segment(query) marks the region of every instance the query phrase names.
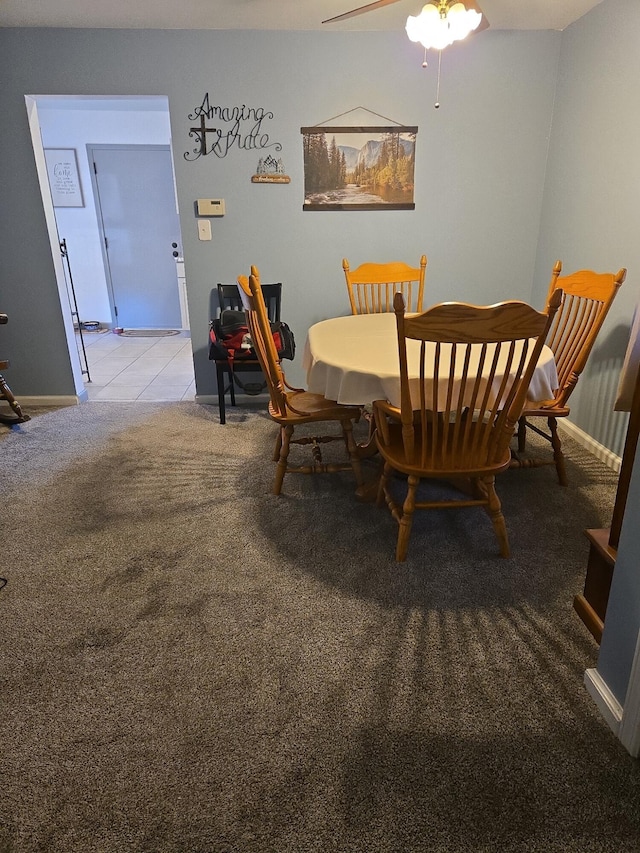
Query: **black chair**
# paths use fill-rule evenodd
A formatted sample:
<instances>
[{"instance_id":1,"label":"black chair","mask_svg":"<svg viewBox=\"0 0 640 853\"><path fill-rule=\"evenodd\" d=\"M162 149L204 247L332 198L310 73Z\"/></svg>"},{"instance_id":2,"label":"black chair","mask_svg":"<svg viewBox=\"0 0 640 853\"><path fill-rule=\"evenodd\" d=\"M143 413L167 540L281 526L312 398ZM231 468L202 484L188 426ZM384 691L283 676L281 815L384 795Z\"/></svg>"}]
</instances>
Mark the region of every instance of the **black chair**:
<instances>
[{"instance_id":1,"label":"black chair","mask_svg":"<svg viewBox=\"0 0 640 853\"><path fill-rule=\"evenodd\" d=\"M242 382L237 374L242 373L259 373L263 375L260 363L257 358L234 363L232 367L227 359L215 359L220 421L221 425L226 422L226 414L225 397L229 392L231 405L235 406L235 387L236 383L245 393L256 395L266 390L268 384L263 379L259 382ZM262 284L269 322L276 322L280 320L282 283ZM243 311L243 306L237 284L224 284L218 283L217 287L220 314L224 309Z\"/></svg>"}]
</instances>

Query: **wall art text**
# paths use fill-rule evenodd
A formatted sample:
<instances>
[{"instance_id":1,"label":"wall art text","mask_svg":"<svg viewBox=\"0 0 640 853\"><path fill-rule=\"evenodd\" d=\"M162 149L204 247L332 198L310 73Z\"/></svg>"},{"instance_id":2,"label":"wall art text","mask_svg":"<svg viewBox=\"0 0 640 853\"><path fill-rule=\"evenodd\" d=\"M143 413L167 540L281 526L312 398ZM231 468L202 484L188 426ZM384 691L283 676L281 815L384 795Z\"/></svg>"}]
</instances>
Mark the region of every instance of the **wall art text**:
<instances>
[{"instance_id":1,"label":"wall art text","mask_svg":"<svg viewBox=\"0 0 640 853\"><path fill-rule=\"evenodd\" d=\"M244 104L237 106L210 105L209 93L206 93L201 104L188 114L189 121L195 122L199 120L199 125L189 127L189 135L196 143L196 147L184 153L184 158L189 161L194 161L203 156L213 154L219 158L224 158L232 149L251 150L274 148L277 152L282 149L281 143L272 141L263 125L267 121L273 119L273 113L261 107L251 107Z\"/></svg>"}]
</instances>

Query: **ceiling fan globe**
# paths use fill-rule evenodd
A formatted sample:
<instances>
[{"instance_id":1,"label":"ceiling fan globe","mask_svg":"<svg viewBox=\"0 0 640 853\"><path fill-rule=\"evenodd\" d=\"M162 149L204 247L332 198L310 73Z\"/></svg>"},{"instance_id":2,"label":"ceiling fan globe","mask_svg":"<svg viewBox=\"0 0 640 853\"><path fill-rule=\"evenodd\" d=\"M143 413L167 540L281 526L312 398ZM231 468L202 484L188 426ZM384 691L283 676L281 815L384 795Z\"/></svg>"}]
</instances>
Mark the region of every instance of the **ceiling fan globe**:
<instances>
[{"instance_id":1,"label":"ceiling fan globe","mask_svg":"<svg viewBox=\"0 0 640 853\"><path fill-rule=\"evenodd\" d=\"M472 9L467 9L462 2L457 2L451 6L446 16L448 21L453 41L460 40L465 38L480 25L482 18L481 14Z\"/></svg>"},{"instance_id":2,"label":"ceiling fan globe","mask_svg":"<svg viewBox=\"0 0 640 853\"><path fill-rule=\"evenodd\" d=\"M449 0L435 0L424 5L418 16L409 16L406 25L406 30L409 40L420 43L427 49L432 48L440 51L455 41L464 39L474 30L478 28L482 20L482 14L473 9L467 9L463 2L456 2L450 5Z\"/></svg>"},{"instance_id":3,"label":"ceiling fan globe","mask_svg":"<svg viewBox=\"0 0 640 853\"><path fill-rule=\"evenodd\" d=\"M422 9L418 16L408 16L405 29L410 40L421 43L427 49L431 48L441 50L453 42L446 16L442 17L436 5L428 2Z\"/></svg>"}]
</instances>

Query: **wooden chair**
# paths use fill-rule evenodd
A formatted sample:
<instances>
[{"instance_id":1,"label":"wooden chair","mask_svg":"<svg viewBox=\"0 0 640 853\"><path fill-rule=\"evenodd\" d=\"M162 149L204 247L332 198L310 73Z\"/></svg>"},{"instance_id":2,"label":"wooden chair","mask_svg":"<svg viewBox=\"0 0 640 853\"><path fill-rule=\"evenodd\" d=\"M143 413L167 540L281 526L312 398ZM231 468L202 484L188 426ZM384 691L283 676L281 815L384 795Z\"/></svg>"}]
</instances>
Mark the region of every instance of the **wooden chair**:
<instances>
[{"instance_id":1,"label":"wooden chair","mask_svg":"<svg viewBox=\"0 0 640 853\"><path fill-rule=\"evenodd\" d=\"M255 395L267 389L267 385L263 376L258 383L243 383L237 374L248 373L261 373L261 366L257 359L244 360L231 365L227 359L215 359L220 423L226 424L226 395L229 394L231 406L235 406L235 384L247 393ZM270 322L280 321L282 284L277 283L263 285L264 295L267 312ZM218 283L217 288L220 313L225 309L236 310L243 310L242 301L236 284L224 284Z\"/></svg>"},{"instance_id":2,"label":"wooden chair","mask_svg":"<svg viewBox=\"0 0 640 853\"><path fill-rule=\"evenodd\" d=\"M254 347L258 355L267 383L270 395L269 414L280 425L273 460L277 462L273 493L280 495L285 473L303 473L310 474L352 470L359 488L363 483L360 460L353 434L353 422L359 421L360 409L354 406L343 406L320 395L290 386L287 382L277 354L271 333L264 300L258 277L252 274L248 279L244 276L238 276L238 288L241 294ZM349 457L349 463L323 463L320 444L343 440ZM335 422L342 427L339 434L304 436L294 437L295 427L319 422ZM293 466L289 464L290 444L311 445L313 462L307 465Z\"/></svg>"},{"instance_id":3,"label":"wooden chair","mask_svg":"<svg viewBox=\"0 0 640 853\"><path fill-rule=\"evenodd\" d=\"M399 526L395 560L405 561L415 509L483 506L489 515L499 542L501 555L508 558L510 551L506 527L495 485L495 475L510 467L510 440L547 332L561 296L559 291L544 314L521 302L505 302L485 308L456 302L437 305L418 316L406 316L402 293L394 297L399 349L401 404L399 409L380 399L373 404L377 445L385 463L378 490L378 505L386 503ZM416 500L417 490L422 478L442 479L470 485L459 499ZM403 505L396 504L388 484L393 470L407 475L407 490ZM420 380L412 390L408 376L407 343L409 339L421 342L410 358L419 358Z\"/></svg>"},{"instance_id":4,"label":"wooden chair","mask_svg":"<svg viewBox=\"0 0 640 853\"><path fill-rule=\"evenodd\" d=\"M557 427L557 419L568 416L570 412L567 402L584 368L595 341L615 297L626 276L626 269L620 269L617 274L609 273L600 274L589 270L582 270L561 278L562 262L557 260L552 273L547 302L551 299L559 288L564 294L561 306L550 329L546 343L553 350L558 372L559 388L553 399L525 408L518 422L518 453L524 453L526 448L526 430L530 429L550 442L553 449L553 458L519 458L515 453L511 467L535 467L555 463L559 483L566 487L568 483L564 459ZM546 418L549 432L527 420L533 417Z\"/></svg>"},{"instance_id":5,"label":"wooden chair","mask_svg":"<svg viewBox=\"0 0 640 853\"><path fill-rule=\"evenodd\" d=\"M395 292L401 292L409 311L419 312L423 310L423 299L425 276L427 261L426 255L422 255L419 267L413 268L402 262L376 263L363 263L352 271L346 258L342 261L348 292L352 314L377 313L384 313L393 311L393 301Z\"/></svg>"},{"instance_id":6,"label":"wooden chair","mask_svg":"<svg viewBox=\"0 0 640 853\"><path fill-rule=\"evenodd\" d=\"M10 426L28 421L30 420L30 416L24 413L20 405L14 396L2 373L0 373L0 400L6 401L12 411L12 415L4 412L0 413L0 423ZM0 360L0 371L6 370L10 364L8 360ZM0 314L0 324L6 324L9 317L5 314Z\"/></svg>"}]
</instances>

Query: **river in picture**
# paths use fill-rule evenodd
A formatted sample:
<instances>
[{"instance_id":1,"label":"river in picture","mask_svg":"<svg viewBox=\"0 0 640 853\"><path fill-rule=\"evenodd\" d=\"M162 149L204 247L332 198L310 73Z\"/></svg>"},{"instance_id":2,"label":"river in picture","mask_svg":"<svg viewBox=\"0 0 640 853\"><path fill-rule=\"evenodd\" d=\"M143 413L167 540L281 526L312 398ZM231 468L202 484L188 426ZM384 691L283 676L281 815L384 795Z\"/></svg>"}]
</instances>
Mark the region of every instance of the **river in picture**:
<instances>
[{"instance_id":1,"label":"river in picture","mask_svg":"<svg viewBox=\"0 0 640 853\"><path fill-rule=\"evenodd\" d=\"M305 198L305 204L322 205L341 204L339 205L360 204L382 205L387 204L411 204L413 200L411 191L394 190L376 186L376 192L372 192L370 188L348 183L346 187L338 189L329 189L322 192L308 194Z\"/></svg>"}]
</instances>

